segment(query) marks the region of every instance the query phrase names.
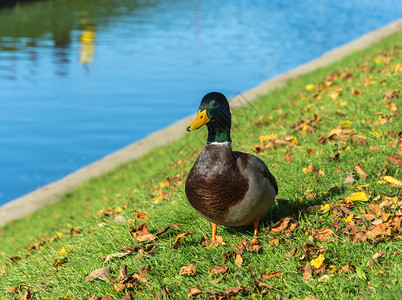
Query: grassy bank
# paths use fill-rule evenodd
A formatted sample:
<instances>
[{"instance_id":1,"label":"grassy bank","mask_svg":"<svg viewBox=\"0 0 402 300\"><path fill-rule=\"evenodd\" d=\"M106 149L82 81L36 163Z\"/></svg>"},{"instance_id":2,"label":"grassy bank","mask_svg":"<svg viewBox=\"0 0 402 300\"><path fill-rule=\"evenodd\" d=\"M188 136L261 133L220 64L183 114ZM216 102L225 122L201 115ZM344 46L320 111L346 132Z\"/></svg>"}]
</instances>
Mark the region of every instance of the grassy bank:
<instances>
[{"instance_id":1,"label":"grassy bank","mask_svg":"<svg viewBox=\"0 0 402 300\"><path fill-rule=\"evenodd\" d=\"M218 233L222 238L221 244L211 245L203 237L210 238L210 224L196 213L187 202L184 191L185 178L205 142L206 129L195 132L166 147L155 149L141 159L122 166L103 176L88 182L70 194L63 196L61 201L1 228L0 239L0 293L11 299L15 296L38 299L102 299L120 299L129 294L135 299L169 298L176 299L191 297L225 299L232 297L244 298L341 299L397 299L402 290L401 277L401 185L395 178L401 178L401 94L399 90L402 80L402 33L398 33L361 52L352 55L339 62L290 82L285 86L233 112L233 149L256 154L265 161L278 180L279 190L277 205L265 218L259 233L259 244L253 244L251 227L234 228L219 226ZM87 277L92 271L103 268L93 279Z\"/></svg>"}]
</instances>

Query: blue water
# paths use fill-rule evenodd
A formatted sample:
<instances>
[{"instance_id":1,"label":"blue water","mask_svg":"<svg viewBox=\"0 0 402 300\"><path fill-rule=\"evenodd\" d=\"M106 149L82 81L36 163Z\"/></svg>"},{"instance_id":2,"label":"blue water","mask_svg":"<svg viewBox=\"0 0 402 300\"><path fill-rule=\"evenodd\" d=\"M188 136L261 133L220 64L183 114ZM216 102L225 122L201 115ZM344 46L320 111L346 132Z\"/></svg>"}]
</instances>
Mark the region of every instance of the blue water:
<instances>
[{"instance_id":1,"label":"blue water","mask_svg":"<svg viewBox=\"0 0 402 300\"><path fill-rule=\"evenodd\" d=\"M151 1L60 0L56 1L38 1L0 10L0 205L58 179L196 111L202 96L209 91L221 91L229 97L253 87L266 80L311 60L370 31L391 23L402 16L402 1L381 0L295 1L178 1Z\"/></svg>"}]
</instances>

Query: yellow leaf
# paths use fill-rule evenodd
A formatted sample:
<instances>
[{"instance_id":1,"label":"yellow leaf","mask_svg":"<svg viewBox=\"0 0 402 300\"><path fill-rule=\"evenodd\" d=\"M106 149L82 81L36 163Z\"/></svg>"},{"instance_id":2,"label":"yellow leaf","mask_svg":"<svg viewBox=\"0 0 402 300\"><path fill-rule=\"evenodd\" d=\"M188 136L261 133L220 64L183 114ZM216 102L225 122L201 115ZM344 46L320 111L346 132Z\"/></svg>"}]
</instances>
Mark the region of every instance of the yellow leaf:
<instances>
[{"instance_id":1,"label":"yellow leaf","mask_svg":"<svg viewBox=\"0 0 402 300\"><path fill-rule=\"evenodd\" d=\"M398 179L394 178L390 176L385 176L384 175L383 180L389 183L397 186L400 187L402 186L402 181Z\"/></svg>"},{"instance_id":2,"label":"yellow leaf","mask_svg":"<svg viewBox=\"0 0 402 300\"><path fill-rule=\"evenodd\" d=\"M64 235L64 234L60 232L56 232L56 236L60 238Z\"/></svg>"},{"instance_id":3,"label":"yellow leaf","mask_svg":"<svg viewBox=\"0 0 402 300\"><path fill-rule=\"evenodd\" d=\"M346 120L348 121L344 121L340 123L340 126L345 127L349 127L352 123L352 121Z\"/></svg>"},{"instance_id":4,"label":"yellow leaf","mask_svg":"<svg viewBox=\"0 0 402 300\"><path fill-rule=\"evenodd\" d=\"M352 212L350 215L345 218L344 219L345 222L348 223L352 222L353 224L353 219L354 215Z\"/></svg>"},{"instance_id":5,"label":"yellow leaf","mask_svg":"<svg viewBox=\"0 0 402 300\"><path fill-rule=\"evenodd\" d=\"M305 89L310 91L314 89L314 84L309 84L305 86Z\"/></svg>"},{"instance_id":6,"label":"yellow leaf","mask_svg":"<svg viewBox=\"0 0 402 300\"><path fill-rule=\"evenodd\" d=\"M65 247L63 247L59 252L60 255L65 255L66 253L70 253L73 249L71 247L67 246Z\"/></svg>"},{"instance_id":7,"label":"yellow leaf","mask_svg":"<svg viewBox=\"0 0 402 300\"><path fill-rule=\"evenodd\" d=\"M348 105L347 104L347 102L346 101L340 100L338 104L340 107Z\"/></svg>"},{"instance_id":8,"label":"yellow leaf","mask_svg":"<svg viewBox=\"0 0 402 300\"><path fill-rule=\"evenodd\" d=\"M382 136L380 135L382 134L377 131L373 129L372 128L372 132L377 136Z\"/></svg>"},{"instance_id":9,"label":"yellow leaf","mask_svg":"<svg viewBox=\"0 0 402 300\"><path fill-rule=\"evenodd\" d=\"M333 100L337 100L339 96L339 93L338 92L332 91L333 92L329 93L329 97Z\"/></svg>"},{"instance_id":10,"label":"yellow leaf","mask_svg":"<svg viewBox=\"0 0 402 300\"><path fill-rule=\"evenodd\" d=\"M121 212L124 210L120 207L116 207L118 208L115 208L115 212Z\"/></svg>"},{"instance_id":11,"label":"yellow leaf","mask_svg":"<svg viewBox=\"0 0 402 300\"><path fill-rule=\"evenodd\" d=\"M323 214L327 213L330 210L331 206L330 204L326 204L324 205L320 205L320 209L319 209L318 213Z\"/></svg>"},{"instance_id":12,"label":"yellow leaf","mask_svg":"<svg viewBox=\"0 0 402 300\"><path fill-rule=\"evenodd\" d=\"M363 201L365 202L369 200L370 196L370 195L364 192L357 192L353 193L349 196L345 199L347 200L354 201Z\"/></svg>"},{"instance_id":13,"label":"yellow leaf","mask_svg":"<svg viewBox=\"0 0 402 300\"><path fill-rule=\"evenodd\" d=\"M374 61L376 64L380 64L382 61L382 59L378 57L377 56L374 60Z\"/></svg>"},{"instance_id":14,"label":"yellow leaf","mask_svg":"<svg viewBox=\"0 0 402 300\"><path fill-rule=\"evenodd\" d=\"M394 73L395 74L396 74L400 72L402 72L402 65L398 64L395 66Z\"/></svg>"},{"instance_id":15,"label":"yellow leaf","mask_svg":"<svg viewBox=\"0 0 402 300\"><path fill-rule=\"evenodd\" d=\"M170 185L168 181L161 181L159 184L160 187L168 187Z\"/></svg>"},{"instance_id":16,"label":"yellow leaf","mask_svg":"<svg viewBox=\"0 0 402 300\"><path fill-rule=\"evenodd\" d=\"M303 173L308 175L309 174L310 174L316 170L312 162L307 168L303 168Z\"/></svg>"},{"instance_id":17,"label":"yellow leaf","mask_svg":"<svg viewBox=\"0 0 402 300\"><path fill-rule=\"evenodd\" d=\"M261 142L262 142L276 138L277 138L278 135L276 134L271 134L267 135L264 136L264 135L259 136L260 143Z\"/></svg>"},{"instance_id":18,"label":"yellow leaf","mask_svg":"<svg viewBox=\"0 0 402 300\"><path fill-rule=\"evenodd\" d=\"M310 264L312 268L318 269L322 266L325 259L325 258L324 254L320 254L317 258L311 260Z\"/></svg>"}]
</instances>

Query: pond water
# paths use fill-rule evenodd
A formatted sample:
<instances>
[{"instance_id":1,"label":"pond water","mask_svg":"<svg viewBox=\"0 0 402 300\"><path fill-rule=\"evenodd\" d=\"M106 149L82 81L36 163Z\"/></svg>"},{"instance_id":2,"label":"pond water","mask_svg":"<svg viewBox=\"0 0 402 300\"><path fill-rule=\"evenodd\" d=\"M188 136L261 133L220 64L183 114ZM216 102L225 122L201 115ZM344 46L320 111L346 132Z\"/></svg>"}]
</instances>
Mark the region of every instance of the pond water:
<instances>
[{"instance_id":1,"label":"pond water","mask_svg":"<svg viewBox=\"0 0 402 300\"><path fill-rule=\"evenodd\" d=\"M402 14L402 2L389 0L287 1L249 1L245 0L219 1L174 0L170 1L120 0L54 0L50 1L28 1L0 8L0 205L60 178L196 111L202 96L209 91L221 91L229 97L253 87L266 80L315 58L327 51L398 19Z\"/></svg>"}]
</instances>

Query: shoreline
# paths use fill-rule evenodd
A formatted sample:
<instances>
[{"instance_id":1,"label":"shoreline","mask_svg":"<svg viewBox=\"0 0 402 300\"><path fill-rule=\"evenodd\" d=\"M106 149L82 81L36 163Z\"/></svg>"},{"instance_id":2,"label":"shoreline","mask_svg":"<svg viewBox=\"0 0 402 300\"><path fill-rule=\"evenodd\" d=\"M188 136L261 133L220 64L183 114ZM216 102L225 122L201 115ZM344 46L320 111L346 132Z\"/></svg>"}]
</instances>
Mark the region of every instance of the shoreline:
<instances>
[{"instance_id":1,"label":"shoreline","mask_svg":"<svg viewBox=\"0 0 402 300\"><path fill-rule=\"evenodd\" d=\"M47 185L0 206L0 226L12 220L20 218L40 208L48 203L56 201L64 194L74 189L83 183L91 179L99 176L127 162L137 159L154 148L165 145L180 138L185 135L185 131L186 125L194 119L195 114L176 122L171 125L149 135L143 139L114 152L95 162L89 165L85 166L61 179ZM402 30L402 19L381 28L368 33L344 45L325 53L316 59L266 81L254 88L236 96L229 101L233 108L237 108L255 100L258 96L269 92L284 85L290 79L299 77L319 68L335 62L356 51L361 50L390 35L398 31Z\"/></svg>"}]
</instances>

